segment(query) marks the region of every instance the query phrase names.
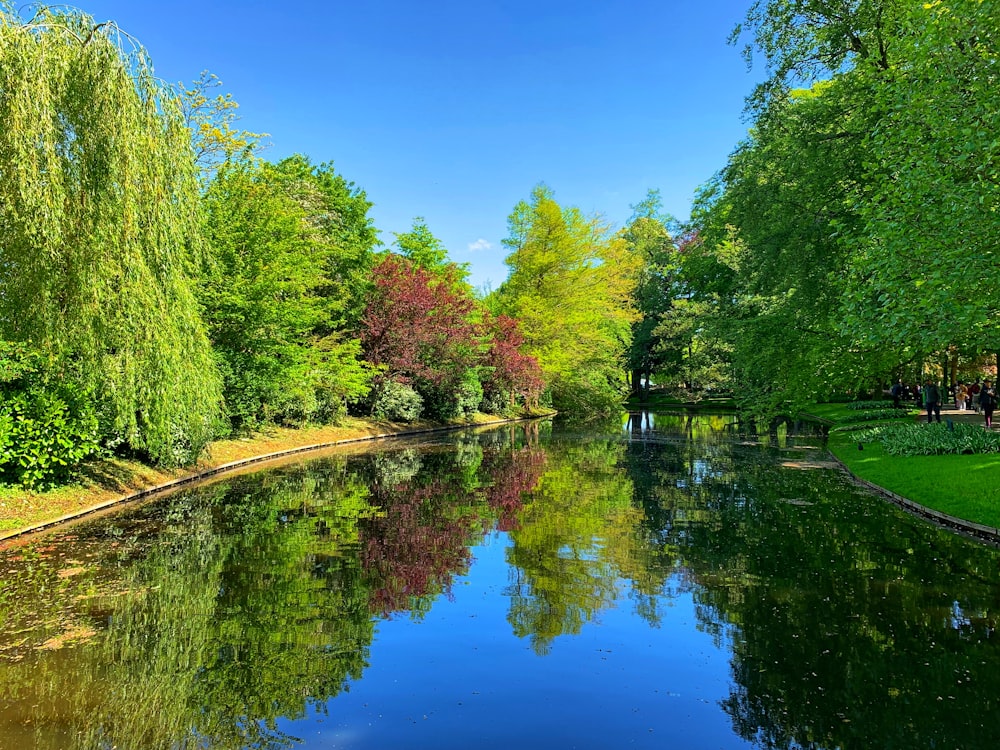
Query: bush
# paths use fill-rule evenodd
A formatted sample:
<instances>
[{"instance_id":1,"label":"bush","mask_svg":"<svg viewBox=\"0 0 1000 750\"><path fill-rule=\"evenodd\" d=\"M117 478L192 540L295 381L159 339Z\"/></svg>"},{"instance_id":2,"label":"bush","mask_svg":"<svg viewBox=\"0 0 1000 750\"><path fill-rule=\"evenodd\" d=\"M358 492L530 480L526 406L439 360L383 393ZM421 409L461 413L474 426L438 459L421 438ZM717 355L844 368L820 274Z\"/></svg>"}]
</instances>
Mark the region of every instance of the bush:
<instances>
[{"instance_id":1,"label":"bush","mask_svg":"<svg viewBox=\"0 0 1000 750\"><path fill-rule=\"evenodd\" d=\"M82 461L100 452L98 420L92 399L62 373L49 369L40 354L23 345L0 341L0 482L33 488L48 487L65 480Z\"/></svg>"},{"instance_id":2,"label":"bush","mask_svg":"<svg viewBox=\"0 0 1000 750\"><path fill-rule=\"evenodd\" d=\"M385 381L373 388L371 415L376 419L393 421L410 422L416 420L421 415L423 408L423 398L412 388L408 385L392 381Z\"/></svg>"},{"instance_id":3,"label":"bush","mask_svg":"<svg viewBox=\"0 0 1000 750\"><path fill-rule=\"evenodd\" d=\"M514 416L518 411L514 403L510 392L502 391L494 391L484 398L480 406L481 410L488 414L506 417Z\"/></svg>"},{"instance_id":4,"label":"bush","mask_svg":"<svg viewBox=\"0 0 1000 750\"><path fill-rule=\"evenodd\" d=\"M858 441L880 442L888 454L898 456L1000 453L1000 434L985 430L981 426L964 423L937 423L925 425L913 423L901 423L876 426L858 435Z\"/></svg>"},{"instance_id":5,"label":"bush","mask_svg":"<svg viewBox=\"0 0 1000 750\"><path fill-rule=\"evenodd\" d=\"M911 416L906 409L884 408L864 411L854 414L850 417L852 421L871 421L894 420L909 420Z\"/></svg>"},{"instance_id":6,"label":"bush","mask_svg":"<svg viewBox=\"0 0 1000 750\"><path fill-rule=\"evenodd\" d=\"M859 401L847 404L845 408L852 410L878 410L894 408L894 402L891 400L880 400L878 401Z\"/></svg>"},{"instance_id":7,"label":"bush","mask_svg":"<svg viewBox=\"0 0 1000 750\"><path fill-rule=\"evenodd\" d=\"M446 421L469 416L477 412L483 400L483 389L475 370L469 369L464 375L457 387L454 383L433 384L425 383L417 387L424 399L425 417L439 421Z\"/></svg>"},{"instance_id":8,"label":"bush","mask_svg":"<svg viewBox=\"0 0 1000 750\"><path fill-rule=\"evenodd\" d=\"M478 411L482 403L484 394L482 385L475 371L470 370L465 375L456 393L456 416L471 416Z\"/></svg>"}]
</instances>

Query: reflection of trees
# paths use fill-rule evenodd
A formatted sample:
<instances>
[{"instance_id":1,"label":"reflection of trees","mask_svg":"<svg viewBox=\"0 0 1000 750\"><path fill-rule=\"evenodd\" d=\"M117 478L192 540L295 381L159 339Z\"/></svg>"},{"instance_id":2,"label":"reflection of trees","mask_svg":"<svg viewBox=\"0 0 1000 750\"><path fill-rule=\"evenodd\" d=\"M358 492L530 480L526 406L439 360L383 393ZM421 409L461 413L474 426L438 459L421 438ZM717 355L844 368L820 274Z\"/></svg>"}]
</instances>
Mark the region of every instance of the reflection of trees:
<instances>
[{"instance_id":1,"label":"reflection of trees","mask_svg":"<svg viewBox=\"0 0 1000 750\"><path fill-rule=\"evenodd\" d=\"M555 636L576 633L601 610L612 605L618 597L616 582L618 572L637 559L631 532L640 515L631 506L632 487L629 477L615 466L623 447L619 442L596 441L579 444L550 446L547 468L522 513L519 527L510 533L514 543L507 556L514 569L508 593L511 598L509 618L517 636L529 636L536 651L545 654Z\"/></svg>"},{"instance_id":2,"label":"reflection of trees","mask_svg":"<svg viewBox=\"0 0 1000 750\"><path fill-rule=\"evenodd\" d=\"M1000 553L917 521L851 488L838 473L781 469L772 462L755 460L756 449L720 446L707 470L693 471L682 444L642 448L663 458L647 455L632 464L646 493L641 498L652 533L667 556L690 571L701 626L732 647L734 688L725 706L739 735L766 748L995 747L1000 743L1000 727L986 717L999 715L1000 677L994 667L1000 657L1000 646L994 637L1000 600L994 577Z\"/></svg>"},{"instance_id":3,"label":"reflection of trees","mask_svg":"<svg viewBox=\"0 0 1000 750\"><path fill-rule=\"evenodd\" d=\"M537 446L525 445L519 447L512 443L508 446L500 446L484 451L483 463L484 475L490 478L490 484L483 489L487 504L496 518L496 528L501 531L512 531L520 526L519 518L526 494L536 487L546 462L546 453Z\"/></svg>"},{"instance_id":4,"label":"reflection of trees","mask_svg":"<svg viewBox=\"0 0 1000 750\"><path fill-rule=\"evenodd\" d=\"M995 747L1000 745L1000 727L987 717L1000 715L1000 678L995 669L1000 649L994 637L1000 600L995 583L998 553L897 515L887 522L884 507L846 527L838 506L824 502L823 482L806 487L800 476L786 476L783 482L765 481L753 488L756 496L769 501L768 509L732 530L730 559L741 566L738 601L731 596L718 602L726 616L739 623L741 636L734 645L735 690L726 705L741 736L759 738L765 747ZM779 498L803 499L816 505L800 506L779 502Z\"/></svg>"},{"instance_id":5,"label":"reflection of trees","mask_svg":"<svg viewBox=\"0 0 1000 750\"><path fill-rule=\"evenodd\" d=\"M653 436L622 431L610 439L554 440L512 426L414 452L324 460L220 483L107 523L77 527L70 546L47 540L0 577L0 712L0 745L51 748L282 747L277 717L296 717L362 676L373 635L372 613L424 612L469 564L468 546L492 528L510 528L510 624L542 654L558 635L577 633L604 610L627 602L652 624L678 588L693 596L700 627L732 652L733 692L723 704L740 736L765 748L999 747L1000 643L994 638L1000 595L996 575L1000 553L930 528L856 491L833 472L782 469L769 460L778 448L734 442L699 420L657 418Z\"/></svg>"},{"instance_id":6,"label":"reflection of trees","mask_svg":"<svg viewBox=\"0 0 1000 750\"><path fill-rule=\"evenodd\" d=\"M381 512L362 524L361 566L370 582L372 612L385 615L406 610L415 615L423 614L438 595L449 592L454 574L465 574L471 562L471 547L485 528L515 525L523 494L535 485L544 463L544 452L523 443L523 429L511 427L437 450L425 451L421 457L421 473L412 473L401 480L398 474L389 476L378 469L391 461L375 458L371 500Z\"/></svg>"},{"instance_id":7,"label":"reflection of trees","mask_svg":"<svg viewBox=\"0 0 1000 750\"><path fill-rule=\"evenodd\" d=\"M398 611L425 612L433 599L442 592L449 592L453 574L466 572L471 559L470 545L478 528L476 510L468 503L472 496L460 489L455 490L448 480L436 477L422 485L396 485L384 494L378 492L372 497L381 509L379 516L366 522L362 534L361 565L370 586L372 611L385 615Z\"/></svg>"},{"instance_id":8,"label":"reflection of trees","mask_svg":"<svg viewBox=\"0 0 1000 750\"><path fill-rule=\"evenodd\" d=\"M370 514L363 487L354 483L330 485L302 472L270 475L263 483L247 477L175 500L164 518L162 506L148 508L121 522L88 527L74 543L74 551L87 550L99 567L61 601L67 616L90 617L94 643L52 653L26 649L24 664L4 664L4 684L14 689L17 703L34 706L32 723L44 730L25 745L59 748L171 748L190 745L228 748L284 746L284 740L273 726L277 716L301 716L309 703L324 701L361 674L373 632L364 588L350 549L356 545L358 519ZM60 724L68 729L62 737L50 730Z\"/></svg>"},{"instance_id":9,"label":"reflection of trees","mask_svg":"<svg viewBox=\"0 0 1000 750\"><path fill-rule=\"evenodd\" d=\"M513 475L529 490L543 462L538 448L529 448L521 429L460 442L456 450L386 452L352 459L334 458L238 478L145 507L112 521L77 527L67 545L52 541L25 553L12 574L0 575L0 618L6 634L0 642L0 745L59 749L219 747L279 748L290 743L275 727L278 717L301 717L310 705L322 704L363 673L374 630L373 614L414 607L422 611L469 563L468 545L494 524L491 498L497 485ZM511 468L527 454L534 469L519 474ZM45 643L66 647L45 651ZM517 511L512 497L505 510Z\"/></svg>"}]
</instances>

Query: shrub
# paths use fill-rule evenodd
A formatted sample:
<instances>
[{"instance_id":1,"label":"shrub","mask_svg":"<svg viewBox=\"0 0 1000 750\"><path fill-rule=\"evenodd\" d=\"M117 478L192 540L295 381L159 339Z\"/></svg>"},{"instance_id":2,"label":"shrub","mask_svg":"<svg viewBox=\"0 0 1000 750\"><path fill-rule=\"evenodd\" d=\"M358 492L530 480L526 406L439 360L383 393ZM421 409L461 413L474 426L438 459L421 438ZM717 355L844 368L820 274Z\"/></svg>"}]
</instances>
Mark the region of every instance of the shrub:
<instances>
[{"instance_id":1,"label":"shrub","mask_svg":"<svg viewBox=\"0 0 1000 750\"><path fill-rule=\"evenodd\" d=\"M445 421L466 417L477 412L483 400L483 389L475 370L469 369L463 375L461 381L447 380L437 383L423 382L416 387L424 400L424 415L432 420Z\"/></svg>"},{"instance_id":2,"label":"shrub","mask_svg":"<svg viewBox=\"0 0 1000 750\"><path fill-rule=\"evenodd\" d=\"M513 416L517 411L516 405L513 402L512 394L507 391L501 391L495 390L485 397L480 406L482 411L489 414L506 417Z\"/></svg>"},{"instance_id":3,"label":"shrub","mask_svg":"<svg viewBox=\"0 0 1000 750\"><path fill-rule=\"evenodd\" d=\"M879 410L893 408L895 403L891 400L881 400L879 401L859 401L847 404L846 407L851 410Z\"/></svg>"},{"instance_id":4,"label":"shrub","mask_svg":"<svg viewBox=\"0 0 1000 750\"><path fill-rule=\"evenodd\" d=\"M879 441L889 455L900 456L1000 453L1000 434L985 430L981 426L964 423L937 423L926 425L911 423L880 425L858 435L858 441Z\"/></svg>"},{"instance_id":5,"label":"shrub","mask_svg":"<svg viewBox=\"0 0 1000 750\"><path fill-rule=\"evenodd\" d=\"M483 388L475 370L468 370L457 390L456 397L456 408L457 416L470 416L478 411L483 400Z\"/></svg>"},{"instance_id":6,"label":"shrub","mask_svg":"<svg viewBox=\"0 0 1000 750\"><path fill-rule=\"evenodd\" d=\"M92 400L66 374L48 368L40 354L21 344L0 341L0 482L20 484L30 488L51 486L66 479L82 461L100 452L98 419Z\"/></svg>"},{"instance_id":7,"label":"shrub","mask_svg":"<svg viewBox=\"0 0 1000 750\"><path fill-rule=\"evenodd\" d=\"M886 409L874 409L850 415L852 421L871 421L894 420L909 420L911 417L907 410L901 409L890 408Z\"/></svg>"},{"instance_id":8,"label":"shrub","mask_svg":"<svg viewBox=\"0 0 1000 750\"><path fill-rule=\"evenodd\" d=\"M372 404L371 415L377 419L393 421L411 422L419 418L423 409L423 398L412 388L408 385L394 381L388 380L376 386L372 392Z\"/></svg>"}]
</instances>

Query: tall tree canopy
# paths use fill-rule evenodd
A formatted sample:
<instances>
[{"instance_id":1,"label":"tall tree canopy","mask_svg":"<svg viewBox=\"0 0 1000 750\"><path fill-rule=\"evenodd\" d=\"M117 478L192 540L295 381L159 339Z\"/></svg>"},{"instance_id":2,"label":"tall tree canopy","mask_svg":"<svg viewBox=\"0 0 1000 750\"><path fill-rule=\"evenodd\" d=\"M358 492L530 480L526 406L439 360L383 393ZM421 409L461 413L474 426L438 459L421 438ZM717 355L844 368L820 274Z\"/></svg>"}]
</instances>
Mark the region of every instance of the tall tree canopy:
<instances>
[{"instance_id":1,"label":"tall tree canopy","mask_svg":"<svg viewBox=\"0 0 1000 750\"><path fill-rule=\"evenodd\" d=\"M525 339L525 352L539 361L556 407L574 411L603 411L619 403L624 391L625 354L631 338L631 326L637 317L632 298L640 265L637 255L630 252L625 242L598 219L584 217L578 209L560 207L549 188L540 185L533 190L530 201L519 202L508 220L509 236L503 243L512 251L505 261L511 270L507 281L496 291L496 308L521 321Z\"/></svg>"},{"instance_id":2,"label":"tall tree canopy","mask_svg":"<svg viewBox=\"0 0 1000 750\"><path fill-rule=\"evenodd\" d=\"M183 461L198 453L210 436L220 399L219 379L198 311L189 274L200 248L197 171L179 97L157 80L143 48L122 49L127 42L114 24L98 24L82 11L44 8L25 21L7 1L0 4L0 338L29 343L54 359L72 360L84 386L94 392L104 436L127 443L162 463Z\"/></svg>"},{"instance_id":3,"label":"tall tree canopy","mask_svg":"<svg viewBox=\"0 0 1000 750\"><path fill-rule=\"evenodd\" d=\"M307 191L307 185L290 190L289 179L301 177L298 159L274 165L256 160L223 164L205 194L205 235L211 251L201 285L201 298L212 341L223 365L227 411L235 427L244 431L272 422L326 421L344 412L344 401L366 394L368 374L358 359L360 342L341 335L336 322L345 307L340 297L330 297L326 291L334 283L329 274L334 245L295 195Z\"/></svg>"},{"instance_id":4,"label":"tall tree canopy","mask_svg":"<svg viewBox=\"0 0 1000 750\"><path fill-rule=\"evenodd\" d=\"M767 62L768 76L749 101L755 127L696 206L702 259L714 253L729 285L717 298L716 311L725 310L741 392L765 410L789 408L818 395L887 381L893 371L938 356L965 356L969 362L1000 347L1000 281L993 272L1000 235L1000 152L995 135L1000 126L997 61L1000 52L1000 4L995 0L947 0L917 4L904 0L761 0L753 4L744 27Z\"/></svg>"}]
</instances>

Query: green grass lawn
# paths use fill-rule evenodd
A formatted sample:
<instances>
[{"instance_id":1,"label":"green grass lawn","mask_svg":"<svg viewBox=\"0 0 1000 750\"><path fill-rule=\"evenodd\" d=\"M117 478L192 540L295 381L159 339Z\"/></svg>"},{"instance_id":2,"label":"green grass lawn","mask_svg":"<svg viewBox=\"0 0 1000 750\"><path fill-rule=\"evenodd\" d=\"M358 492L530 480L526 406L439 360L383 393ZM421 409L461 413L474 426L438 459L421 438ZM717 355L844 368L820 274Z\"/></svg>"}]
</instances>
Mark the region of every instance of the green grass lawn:
<instances>
[{"instance_id":1,"label":"green grass lawn","mask_svg":"<svg viewBox=\"0 0 1000 750\"><path fill-rule=\"evenodd\" d=\"M836 431L835 427L830 433L828 448L856 476L929 508L966 520L993 527L1000 527L1000 454L911 456L907 457L889 456L878 442L864 443L862 451L858 449L858 433ZM857 424L857 412L847 409L845 404L817 404L808 409L809 414L832 422L837 426ZM916 419L916 411L911 409L911 418Z\"/></svg>"}]
</instances>

